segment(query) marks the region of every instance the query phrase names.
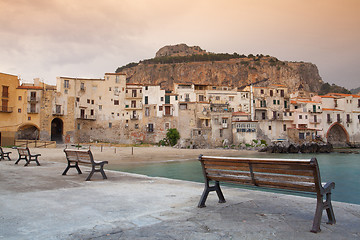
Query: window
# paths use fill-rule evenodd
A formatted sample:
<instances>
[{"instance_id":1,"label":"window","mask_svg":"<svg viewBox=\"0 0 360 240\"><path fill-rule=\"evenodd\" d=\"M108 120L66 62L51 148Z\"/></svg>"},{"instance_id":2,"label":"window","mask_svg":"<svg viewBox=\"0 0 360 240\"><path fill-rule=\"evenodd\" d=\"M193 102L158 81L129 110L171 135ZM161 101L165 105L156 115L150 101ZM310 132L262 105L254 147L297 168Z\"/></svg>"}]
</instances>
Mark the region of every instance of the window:
<instances>
[{"instance_id":1,"label":"window","mask_svg":"<svg viewBox=\"0 0 360 240\"><path fill-rule=\"evenodd\" d=\"M305 133L302 132L302 134L300 131L299 135L299 139L305 139Z\"/></svg>"},{"instance_id":2,"label":"window","mask_svg":"<svg viewBox=\"0 0 360 240\"><path fill-rule=\"evenodd\" d=\"M277 100L277 105L280 105L280 100Z\"/></svg>"},{"instance_id":3,"label":"window","mask_svg":"<svg viewBox=\"0 0 360 240\"><path fill-rule=\"evenodd\" d=\"M112 128L112 124L113 123L109 122L109 128Z\"/></svg>"},{"instance_id":4,"label":"window","mask_svg":"<svg viewBox=\"0 0 360 240\"><path fill-rule=\"evenodd\" d=\"M137 129L139 128L139 124L135 124L134 128L135 126L135 129Z\"/></svg>"},{"instance_id":5,"label":"window","mask_svg":"<svg viewBox=\"0 0 360 240\"><path fill-rule=\"evenodd\" d=\"M29 115L28 120L31 121L31 117Z\"/></svg>"},{"instance_id":6,"label":"window","mask_svg":"<svg viewBox=\"0 0 360 240\"><path fill-rule=\"evenodd\" d=\"M154 125L151 123L149 123L147 128L148 132L154 132Z\"/></svg>"},{"instance_id":7,"label":"window","mask_svg":"<svg viewBox=\"0 0 360 240\"><path fill-rule=\"evenodd\" d=\"M115 83L119 83L120 79L119 81L119 76L117 75L116 74Z\"/></svg>"},{"instance_id":8,"label":"window","mask_svg":"<svg viewBox=\"0 0 360 240\"><path fill-rule=\"evenodd\" d=\"M327 114L327 121L329 124L331 121L332 123L331 118L330 114Z\"/></svg>"},{"instance_id":9,"label":"window","mask_svg":"<svg viewBox=\"0 0 360 240\"><path fill-rule=\"evenodd\" d=\"M85 86L83 82L81 82L80 86L80 90L84 91L85 90Z\"/></svg>"},{"instance_id":10,"label":"window","mask_svg":"<svg viewBox=\"0 0 360 240\"><path fill-rule=\"evenodd\" d=\"M165 98L165 104L170 104L170 95L166 95Z\"/></svg>"},{"instance_id":11,"label":"window","mask_svg":"<svg viewBox=\"0 0 360 240\"><path fill-rule=\"evenodd\" d=\"M119 105L119 100L114 100L114 105Z\"/></svg>"},{"instance_id":12,"label":"window","mask_svg":"<svg viewBox=\"0 0 360 240\"><path fill-rule=\"evenodd\" d=\"M283 97L284 97L284 90L280 90L280 96Z\"/></svg>"},{"instance_id":13,"label":"window","mask_svg":"<svg viewBox=\"0 0 360 240\"><path fill-rule=\"evenodd\" d=\"M264 94L264 90L262 88L260 91L261 94Z\"/></svg>"},{"instance_id":14,"label":"window","mask_svg":"<svg viewBox=\"0 0 360 240\"><path fill-rule=\"evenodd\" d=\"M81 124L79 122L77 125L77 129L80 130L81 128Z\"/></svg>"},{"instance_id":15,"label":"window","mask_svg":"<svg viewBox=\"0 0 360 240\"><path fill-rule=\"evenodd\" d=\"M90 99L87 99L87 103L90 104Z\"/></svg>"},{"instance_id":16,"label":"window","mask_svg":"<svg viewBox=\"0 0 360 240\"><path fill-rule=\"evenodd\" d=\"M109 87L109 91L111 91L111 87Z\"/></svg>"},{"instance_id":17,"label":"window","mask_svg":"<svg viewBox=\"0 0 360 240\"><path fill-rule=\"evenodd\" d=\"M80 98L78 97L76 97L76 102L79 102L80 100Z\"/></svg>"},{"instance_id":18,"label":"window","mask_svg":"<svg viewBox=\"0 0 360 240\"><path fill-rule=\"evenodd\" d=\"M187 104L180 104L179 107L180 110L186 110L187 108Z\"/></svg>"},{"instance_id":19,"label":"window","mask_svg":"<svg viewBox=\"0 0 360 240\"><path fill-rule=\"evenodd\" d=\"M272 128L271 125L270 127L269 125L268 128L271 132Z\"/></svg>"},{"instance_id":20,"label":"window","mask_svg":"<svg viewBox=\"0 0 360 240\"><path fill-rule=\"evenodd\" d=\"M145 104L148 104L148 96L145 96Z\"/></svg>"},{"instance_id":21,"label":"window","mask_svg":"<svg viewBox=\"0 0 360 240\"><path fill-rule=\"evenodd\" d=\"M273 96L273 90L270 90L270 96Z\"/></svg>"},{"instance_id":22,"label":"window","mask_svg":"<svg viewBox=\"0 0 360 240\"><path fill-rule=\"evenodd\" d=\"M21 101L22 100L22 96L18 96L18 100Z\"/></svg>"},{"instance_id":23,"label":"window","mask_svg":"<svg viewBox=\"0 0 360 240\"><path fill-rule=\"evenodd\" d=\"M273 100L273 105L276 105L276 100Z\"/></svg>"},{"instance_id":24,"label":"window","mask_svg":"<svg viewBox=\"0 0 360 240\"><path fill-rule=\"evenodd\" d=\"M164 97L162 97L161 96L160 101L164 101Z\"/></svg>"},{"instance_id":25,"label":"window","mask_svg":"<svg viewBox=\"0 0 360 240\"><path fill-rule=\"evenodd\" d=\"M286 131L287 129L287 127L285 123L283 126L283 131Z\"/></svg>"},{"instance_id":26,"label":"window","mask_svg":"<svg viewBox=\"0 0 360 240\"><path fill-rule=\"evenodd\" d=\"M150 109L151 108L147 107L145 109L145 116L150 116Z\"/></svg>"},{"instance_id":27,"label":"window","mask_svg":"<svg viewBox=\"0 0 360 240\"><path fill-rule=\"evenodd\" d=\"M159 106L159 111L163 111L163 106Z\"/></svg>"},{"instance_id":28,"label":"window","mask_svg":"<svg viewBox=\"0 0 360 240\"><path fill-rule=\"evenodd\" d=\"M220 134L219 132L220 137L223 137L223 129L220 129Z\"/></svg>"},{"instance_id":29,"label":"window","mask_svg":"<svg viewBox=\"0 0 360 240\"><path fill-rule=\"evenodd\" d=\"M131 108L136 108L136 102L137 101L133 100L131 102Z\"/></svg>"},{"instance_id":30,"label":"window","mask_svg":"<svg viewBox=\"0 0 360 240\"><path fill-rule=\"evenodd\" d=\"M64 88L69 88L69 80L64 80Z\"/></svg>"},{"instance_id":31,"label":"window","mask_svg":"<svg viewBox=\"0 0 360 240\"><path fill-rule=\"evenodd\" d=\"M91 104L94 104L94 100L91 100Z\"/></svg>"},{"instance_id":32,"label":"window","mask_svg":"<svg viewBox=\"0 0 360 240\"><path fill-rule=\"evenodd\" d=\"M305 115L305 119L308 119L308 117L309 116Z\"/></svg>"},{"instance_id":33,"label":"window","mask_svg":"<svg viewBox=\"0 0 360 240\"><path fill-rule=\"evenodd\" d=\"M94 114L94 110L92 108L90 111L90 115L93 116Z\"/></svg>"},{"instance_id":34,"label":"window","mask_svg":"<svg viewBox=\"0 0 360 240\"><path fill-rule=\"evenodd\" d=\"M265 120L266 118L266 116L265 112L262 112L262 120Z\"/></svg>"},{"instance_id":35,"label":"window","mask_svg":"<svg viewBox=\"0 0 360 240\"><path fill-rule=\"evenodd\" d=\"M165 130L171 129L170 128L170 123L165 123Z\"/></svg>"},{"instance_id":36,"label":"window","mask_svg":"<svg viewBox=\"0 0 360 240\"><path fill-rule=\"evenodd\" d=\"M18 113L21 113L21 108L18 108Z\"/></svg>"},{"instance_id":37,"label":"window","mask_svg":"<svg viewBox=\"0 0 360 240\"><path fill-rule=\"evenodd\" d=\"M232 96L230 96L229 99L229 101L234 101L234 97Z\"/></svg>"},{"instance_id":38,"label":"window","mask_svg":"<svg viewBox=\"0 0 360 240\"><path fill-rule=\"evenodd\" d=\"M220 100L220 96L216 96L216 100Z\"/></svg>"},{"instance_id":39,"label":"window","mask_svg":"<svg viewBox=\"0 0 360 240\"><path fill-rule=\"evenodd\" d=\"M148 90L148 86L145 86L145 90Z\"/></svg>"},{"instance_id":40,"label":"window","mask_svg":"<svg viewBox=\"0 0 360 240\"><path fill-rule=\"evenodd\" d=\"M299 115L299 119L302 119L302 115Z\"/></svg>"},{"instance_id":41,"label":"window","mask_svg":"<svg viewBox=\"0 0 360 240\"><path fill-rule=\"evenodd\" d=\"M341 122L340 114L337 114L337 122Z\"/></svg>"},{"instance_id":42,"label":"window","mask_svg":"<svg viewBox=\"0 0 360 240\"><path fill-rule=\"evenodd\" d=\"M101 112L102 109L102 105L99 105L99 109Z\"/></svg>"},{"instance_id":43,"label":"window","mask_svg":"<svg viewBox=\"0 0 360 240\"><path fill-rule=\"evenodd\" d=\"M137 90L135 89L133 90L132 91L132 97L136 98L137 96Z\"/></svg>"}]
</instances>

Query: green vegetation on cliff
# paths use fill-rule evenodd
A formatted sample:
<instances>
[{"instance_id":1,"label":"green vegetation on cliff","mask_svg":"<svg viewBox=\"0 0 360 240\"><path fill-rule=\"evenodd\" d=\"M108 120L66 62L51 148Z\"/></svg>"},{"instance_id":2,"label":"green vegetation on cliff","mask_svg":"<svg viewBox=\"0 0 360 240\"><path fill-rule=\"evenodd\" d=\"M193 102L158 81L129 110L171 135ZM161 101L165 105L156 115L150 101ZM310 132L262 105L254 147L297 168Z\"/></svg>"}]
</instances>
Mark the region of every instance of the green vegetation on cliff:
<instances>
[{"instance_id":1,"label":"green vegetation on cliff","mask_svg":"<svg viewBox=\"0 0 360 240\"><path fill-rule=\"evenodd\" d=\"M336 93L351 94L351 92L345 88L334 84L324 83L324 85L323 83L319 92L319 95L324 95L328 93Z\"/></svg>"}]
</instances>

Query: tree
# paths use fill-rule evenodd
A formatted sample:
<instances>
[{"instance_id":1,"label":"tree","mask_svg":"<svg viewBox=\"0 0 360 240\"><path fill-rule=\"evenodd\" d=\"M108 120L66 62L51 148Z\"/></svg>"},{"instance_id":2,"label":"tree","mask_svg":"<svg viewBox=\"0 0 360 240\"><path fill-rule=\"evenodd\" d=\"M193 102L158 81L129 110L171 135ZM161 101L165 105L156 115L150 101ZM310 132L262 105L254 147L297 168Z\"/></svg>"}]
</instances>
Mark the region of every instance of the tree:
<instances>
[{"instance_id":1,"label":"tree","mask_svg":"<svg viewBox=\"0 0 360 240\"><path fill-rule=\"evenodd\" d=\"M171 128L167 130L166 137L168 141L171 146L174 146L180 138L180 135L177 129L175 128Z\"/></svg>"}]
</instances>

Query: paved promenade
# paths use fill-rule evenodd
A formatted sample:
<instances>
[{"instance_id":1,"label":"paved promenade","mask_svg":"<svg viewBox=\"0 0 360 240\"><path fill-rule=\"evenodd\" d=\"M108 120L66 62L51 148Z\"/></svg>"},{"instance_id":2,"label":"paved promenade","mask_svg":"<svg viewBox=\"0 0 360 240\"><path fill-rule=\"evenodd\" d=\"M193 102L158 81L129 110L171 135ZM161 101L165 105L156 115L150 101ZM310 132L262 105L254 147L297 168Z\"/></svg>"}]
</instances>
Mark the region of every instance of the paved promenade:
<instances>
[{"instance_id":1,"label":"paved promenade","mask_svg":"<svg viewBox=\"0 0 360 240\"><path fill-rule=\"evenodd\" d=\"M333 202L337 225L327 225L325 211L321 226L322 232L315 234L310 232L316 204L316 199L224 187L223 191L227 202L222 204L217 203L217 197L214 192L209 195L206 208L198 209L197 204L203 189L203 184L160 178L155 178L107 170L108 180L102 180L101 175L96 172L91 182L84 181L90 169L82 167L84 174L78 175L74 169L70 170L67 176L60 175L66 166L64 157L54 162L52 157L40 156L41 167L31 163L28 167L24 167L24 162L14 165L17 154L11 154L13 161L0 161L0 239L158 239L287 239L360 239L360 205ZM38 150L32 149L34 153Z\"/></svg>"}]
</instances>

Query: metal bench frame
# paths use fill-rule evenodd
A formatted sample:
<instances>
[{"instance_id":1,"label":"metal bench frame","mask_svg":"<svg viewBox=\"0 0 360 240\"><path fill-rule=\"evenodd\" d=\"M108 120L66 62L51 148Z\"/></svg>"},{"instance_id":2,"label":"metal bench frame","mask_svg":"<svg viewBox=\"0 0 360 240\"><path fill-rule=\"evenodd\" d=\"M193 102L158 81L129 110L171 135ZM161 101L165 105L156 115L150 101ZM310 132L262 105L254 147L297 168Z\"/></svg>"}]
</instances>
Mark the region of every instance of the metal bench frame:
<instances>
[{"instance_id":1,"label":"metal bench frame","mask_svg":"<svg viewBox=\"0 0 360 240\"><path fill-rule=\"evenodd\" d=\"M103 179L107 179L107 177L105 173L103 168L105 164L108 164L108 161L94 161L94 159L91 151L89 150L82 150L68 149L64 149L64 150L68 164L62 175L66 175L66 174L70 168L76 168L78 172L78 174L82 174L82 173L79 167L79 163L82 164L91 164L92 168L92 169L89 175L85 181L89 181L95 172L100 172L102 175Z\"/></svg>"},{"instance_id":2,"label":"metal bench frame","mask_svg":"<svg viewBox=\"0 0 360 240\"><path fill-rule=\"evenodd\" d=\"M305 159L266 159L252 158L218 157L207 156L199 155L199 161L201 162L203 173L205 180L205 188L198 204L198 208L206 207L205 203L209 193L215 191L219 199L219 203L224 203L226 201L220 187L220 182L226 182L272 188L315 193L317 197L317 203L311 232L316 233L321 231L320 227L323 210L326 210L328 218L327 224L335 224L336 222L334 213L331 202L331 189L335 189L335 182L330 182L322 185L318 163L316 157L309 160ZM278 181L284 177L295 179L307 179L307 183L292 181L294 182ZM260 179L264 174L273 178L278 177L278 180L266 180ZM301 176L301 171L307 171L306 176ZM211 181L215 182L214 186L210 186ZM256 166L258 166L259 172L256 172Z\"/></svg>"},{"instance_id":3,"label":"metal bench frame","mask_svg":"<svg viewBox=\"0 0 360 240\"><path fill-rule=\"evenodd\" d=\"M15 148L17 149L19 156L18 160L14 163L17 164L21 160L25 160L26 162L27 163L23 166L27 166L29 165L31 161L35 161L37 164L37 166L40 166L40 164L38 160L38 157L42 155L40 154L31 154L29 148L27 147L19 147Z\"/></svg>"},{"instance_id":4,"label":"metal bench frame","mask_svg":"<svg viewBox=\"0 0 360 240\"><path fill-rule=\"evenodd\" d=\"M7 157L9 162L10 160L11 162L10 156L9 158L9 154L11 154L11 152L4 152L2 147L0 147L0 161L3 160L5 160L5 157Z\"/></svg>"}]
</instances>

